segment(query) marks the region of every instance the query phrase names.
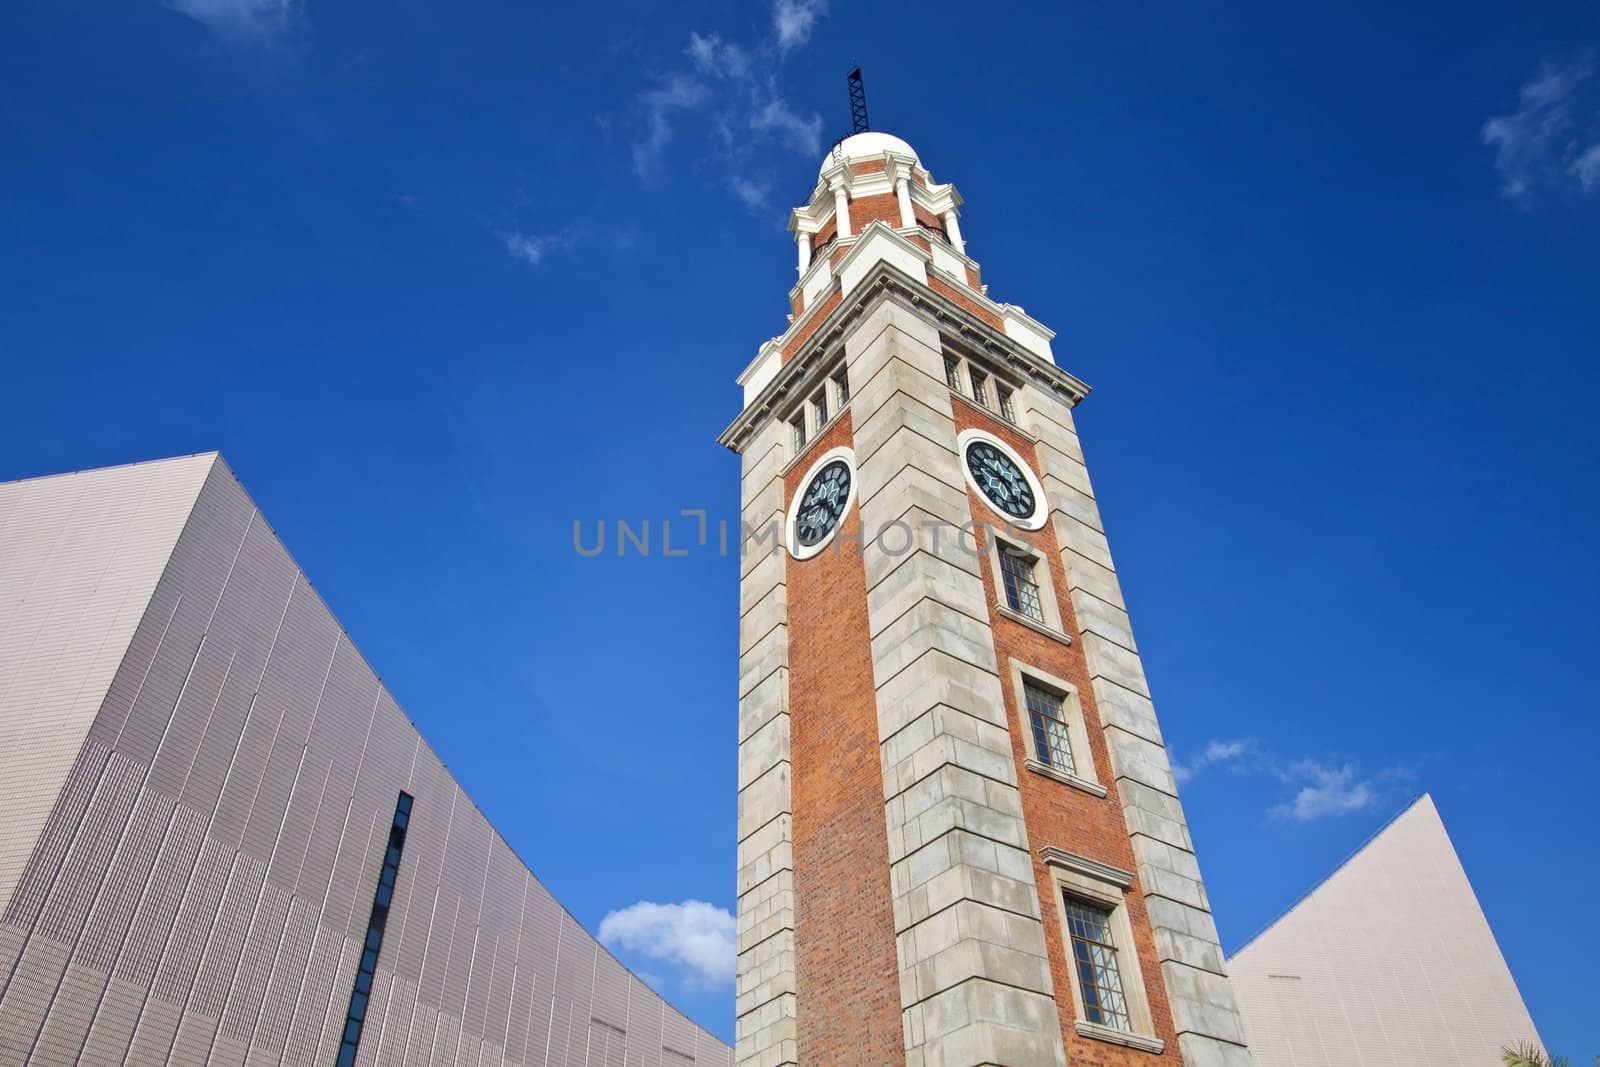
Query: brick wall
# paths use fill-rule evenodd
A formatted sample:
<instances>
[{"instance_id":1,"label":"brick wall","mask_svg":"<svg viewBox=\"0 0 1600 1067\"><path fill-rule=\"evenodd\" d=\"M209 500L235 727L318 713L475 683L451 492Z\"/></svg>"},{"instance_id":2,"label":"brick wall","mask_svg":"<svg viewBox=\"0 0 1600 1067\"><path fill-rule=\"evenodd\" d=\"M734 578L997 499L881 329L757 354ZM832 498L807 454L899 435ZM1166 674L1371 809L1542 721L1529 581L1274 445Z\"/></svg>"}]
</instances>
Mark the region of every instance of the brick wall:
<instances>
[{"instance_id":1,"label":"brick wall","mask_svg":"<svg viewBox=\"0 0 1600 1067\"><path fill-rule=\"evenodd\" d=\"M853 507L834 543L809 561L787 560L790 648L791 753L796 914L796 988L800 1062L807 1064L885 1064L905 1061L875 697L863 560L854 540L859 530L859 509ZM786 500L792 501L816 456L853 440L849 413L813 444L785 477Z\"/></svg>"}]
</instances>

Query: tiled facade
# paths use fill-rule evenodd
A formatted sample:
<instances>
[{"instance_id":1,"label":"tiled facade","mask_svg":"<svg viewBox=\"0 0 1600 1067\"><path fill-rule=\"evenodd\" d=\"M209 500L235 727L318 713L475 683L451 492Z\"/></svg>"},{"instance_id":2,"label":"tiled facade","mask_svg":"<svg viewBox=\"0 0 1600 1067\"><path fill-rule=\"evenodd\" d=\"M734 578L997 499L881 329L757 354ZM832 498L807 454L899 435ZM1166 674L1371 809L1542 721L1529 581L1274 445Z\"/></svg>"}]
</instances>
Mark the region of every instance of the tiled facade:
<instances>
[{"instance_id":1,"label":"tiled facade","mask_svg":"<svg viewBox=\"0 0 1600 1067\"><path fill-rule=\"evenodd\" d=\"M415 800L356 1060L361 1065L728 1065L732 1050L672 1009L593 940L534 877L463 792L371 670L222 460L214 454L0 485L0 773L13 798L0 811L0 1065L123 1064L334 1065L399 793Z\"/></svg>"}]
</instances>

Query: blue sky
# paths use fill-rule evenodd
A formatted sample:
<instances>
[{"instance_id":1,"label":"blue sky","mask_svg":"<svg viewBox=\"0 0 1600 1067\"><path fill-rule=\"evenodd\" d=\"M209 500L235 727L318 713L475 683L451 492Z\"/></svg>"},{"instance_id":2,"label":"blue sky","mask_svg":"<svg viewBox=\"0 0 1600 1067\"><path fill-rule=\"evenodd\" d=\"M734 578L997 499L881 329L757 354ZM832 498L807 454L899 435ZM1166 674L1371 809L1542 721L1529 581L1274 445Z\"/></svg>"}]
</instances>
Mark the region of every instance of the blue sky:
<instances>
[{"instance_id":1,"label":"blue sky","mask_svg":"<svg viewBox=\"0 0 1600 1067\"><path fill-rule=\"evenodd\" d=\"M1593 898L1600 857L1595 786L1600 431L1593 413L1600 321L1600 7L1479 5L1063 5L1035 14L951 5L649 4L280 0L62 0L0 12L0 383L0 479L220 448L377 669L490 818L581 921L606 937L699 1021L732 1036L727 916L733 902L737 566L709 549L662 558L659 526L686 508L736 518L737 462L714 442L740 404L733 377L783 322L795 255L783 221L809 190L822 149L848 124L843 72L864 64L874 125L902 136L968 199L961 227L994 292L1055 328L1057 360L1096 387L1078 421L1227 949L1238 947L1417 792L1431 790L1547 1045L1580 1061L1596 1052ZM655 555L578 557L573 522L652 522Z\"/></svg>"}]
</instances>

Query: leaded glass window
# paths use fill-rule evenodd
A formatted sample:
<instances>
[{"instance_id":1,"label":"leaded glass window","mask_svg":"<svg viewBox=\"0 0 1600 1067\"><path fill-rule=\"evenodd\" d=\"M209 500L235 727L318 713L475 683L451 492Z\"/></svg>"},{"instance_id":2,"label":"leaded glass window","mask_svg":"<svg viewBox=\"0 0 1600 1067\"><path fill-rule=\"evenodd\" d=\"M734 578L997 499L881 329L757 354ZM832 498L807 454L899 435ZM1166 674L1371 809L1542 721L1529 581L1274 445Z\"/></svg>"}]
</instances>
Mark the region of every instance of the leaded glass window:
<instances>
[{"instance_id":1,"label":"leaded glass window","mask_svg":"<svg viewBox=\"0 0 1600 1067\"><path fill-rule=\"evenodd\" d=\"M970 367L970 379L973 399L979 404L985 407L989 406L988 393L988 375L974 367Z\"/></svg>"},{"instance_id":2,"label":"leaded glass window","mask_svg":"<svg viewBox=\"0 0 1600 1067\"><path fill-rule=\"evenodd\" d=\"M1067 728L1064 698L1025 679L1024 690L1037 759L1044 764L1070 774L1076 773Z\"/></svg>"},{"instance_id":3,"label":"leaded glass window","mask_svg":"<svg viewBox=\"0 0 1600 1067\"><path fill-rule=\"evenodd\" d=\"M1014 423L1016 419L1013 400L1013 391L997 383L997 392L1000 415L1006 420Z\"/></svg>"},{"instance_id":4,"label":"leaded glass window","mask_svg":"<svg viewBox=\"0 0 1600 1067\"><path fill-rule=\"evenodd\" d=\"M803 410L791 421L792 435L792 446L794 454L798 455L807 443L807 432L805 414Z\"/></svg>"},{"instance_id":5,"label":"leaded glass window","mask_svg":"<svg viewBox=\"0 0 1600 1067\"><path fill-rule=\"evenodd\" d=\"M1113 936L1110 910L1066 896L1063 900L1073 958L1087 1021L1125 1031L1132 1031L1131 1022L1118 964L1118 950Z\"/></svg>"},{"instance_id":6,"label":"leaded glass window","mask_svg":"<svg viewBox=\"0 0 1600 1067\"><path fill-rule=\"evenodd\" d=\"M946 355L944 361L947 383L950 388L959 391L961 387L960 374L960 360L954 356Z\"/></svg>"},{"instance_id":7,"label":"leaded glass window","mask_svg":"<svg viewBox=\"0 0 1600 1067\"><path fill-rule=\"evenodd\" d=\"M1034 558L1008 546L1002 544L999 549L1000 562L1006 602L1011 609L1040 622L1044 622L1038 582L1035 577L1035 569L1037 562Z\"/></svg>"}]
</instances>

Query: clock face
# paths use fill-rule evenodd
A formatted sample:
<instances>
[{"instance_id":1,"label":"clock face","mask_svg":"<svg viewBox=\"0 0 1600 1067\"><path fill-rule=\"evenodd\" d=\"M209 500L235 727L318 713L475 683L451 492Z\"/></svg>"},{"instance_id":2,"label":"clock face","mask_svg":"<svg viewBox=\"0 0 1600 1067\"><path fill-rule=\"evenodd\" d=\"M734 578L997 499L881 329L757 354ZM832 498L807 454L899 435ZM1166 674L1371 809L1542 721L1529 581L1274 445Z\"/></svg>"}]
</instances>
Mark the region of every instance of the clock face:
<instances>
[{"instance_id":1,"label":"clock face","mask_svg":"<svg viewBox=\"0 0 1600 1067\"><path fill-rule=\"evenodd\" d=\"M849 500L852 476L850 467L843 458L830 460L816 472L804 489L794 517L794 539L800 548L809 549L819 545L838 527Z\"/></svg>"},{"instance_id":2,"label":"clock face","mask_svg":"<svg viewBox=\"0 0 1600 1067\"><path fill-rule=\"evenodd\" d=\"M965 461L972 481L989 502L1000 512L1019 520L1029 520L1035 515L1037 500L1029 479L1010 456L990 442L980 439L974 439L968 443L965 452Z\"/></svg>"}]
</instances>

